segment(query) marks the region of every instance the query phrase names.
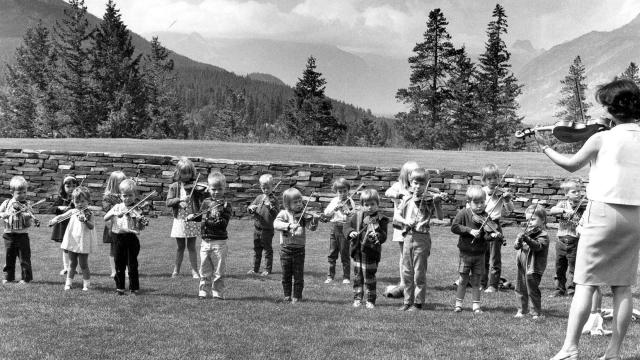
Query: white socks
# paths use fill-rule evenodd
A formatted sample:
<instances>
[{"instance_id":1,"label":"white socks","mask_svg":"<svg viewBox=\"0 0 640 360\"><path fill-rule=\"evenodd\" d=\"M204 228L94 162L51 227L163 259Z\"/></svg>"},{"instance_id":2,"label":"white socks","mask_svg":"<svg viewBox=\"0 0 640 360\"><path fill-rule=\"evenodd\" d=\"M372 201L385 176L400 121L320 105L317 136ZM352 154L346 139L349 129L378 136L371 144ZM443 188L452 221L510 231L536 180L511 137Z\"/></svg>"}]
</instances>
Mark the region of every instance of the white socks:
<instances>
[{"instance_id":1,"label":"white socks","mask_svg":"<svg viewBox=\"0 0 640 360\"><path fill-rule=\"evenodd\" d=\"M90 280L83 280L83 288L82 290L84 291L88 291L90 286Z\"/></svg>"}]
</instances>

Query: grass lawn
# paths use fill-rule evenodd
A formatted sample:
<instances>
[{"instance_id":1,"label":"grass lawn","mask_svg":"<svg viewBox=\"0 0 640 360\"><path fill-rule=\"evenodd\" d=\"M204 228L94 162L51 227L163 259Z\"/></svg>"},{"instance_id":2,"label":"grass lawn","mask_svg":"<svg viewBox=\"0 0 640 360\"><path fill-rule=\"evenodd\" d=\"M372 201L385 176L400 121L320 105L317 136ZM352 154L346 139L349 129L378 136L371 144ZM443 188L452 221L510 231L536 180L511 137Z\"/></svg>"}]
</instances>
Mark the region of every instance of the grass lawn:
<instances>
[{"instance_id":1,"label":"grass lawn","mask_svg":"<svg viewBox=\"0 0 640 360\"><path fill-rule=\"evenodd\" d=\"M139 257L142 295L115 296L113 280L109 278L108 245L100 244L99 252L89 256L93 289L86 293L81 291L79 275L72 291L63 291L64 278L58 274L61 268L59 244L49 241L50 231L46 226L30 233L35 281L28 285L8 284L0 287L0 359L104 359L117 357L135 359L288 359L311 358L369 359L382 358L413 359L547 359L559 349L564 335L569 304L569 298L551 299L553 264L551 259L542 282L544 319L535 322L530 318L515 320L516 302L514 291L483 295L484 314L475 316L470 312L470 294L466 294L465 311L459 314L452 313L457 262L456 238L447 227L433 227L433 247L429 261L427 301L434 309L415 313L396 312L402 300L379 297L376 310L351 308L352 287L340 283L324 285L329 226L323 224L318 231L309 235L306 255L304 301L296 305L282 302L278 251L274 261L275 274L265 278L246 275L252 261L252 224L247 221L235 220L231 222L226 282L226 300L198 300L197 295L197 280L190 278L187 258L183 264L183 277L170 279L176 245L168 236L172 220L163 217L154 220L141 237L142 249ZM382 294L384 287L397 281L398 245L388 242L383 247L383 257L378 274L378 293ZM640 324L635 322L630 325L623 352L625 359L640 359ZM583 337L580 349L584 359L593 359L603 354L607 338ZM509 280L514 280L514 252L510 245L503 249L504 274ZM507 238L513 239L517 228L505 228ZM611 307L611 299L607 289L603 307ZM634 288L635 307L640 306L638 289ZM554 259L553 245L548 258ZM42 215L43 223L50 218Z\"/></svg>"},{"instance_id":2,"label":"grass lawn","mask_svg":"<svg viewBox=\"0 0 640 360\"><path fill-rule=\"evenodd\" d=\"M583 169L573 174L553 165L542 153L473 151L436 151L412 150L393 148L331 147L233 143L214 141L176 140L103 139L21 139L0 138L0 148L90 151L124 153L164 154L224 159L281 162L290 161L330 163L350 165L371 165L385 167L399 167L408 160L413 160L427 168L479 172L484 164L495 163L503 169L509 164L513 165L509 174L523 176L528 175L561 177L587 177L588 169Z\"/></svg>"}]
</instances>

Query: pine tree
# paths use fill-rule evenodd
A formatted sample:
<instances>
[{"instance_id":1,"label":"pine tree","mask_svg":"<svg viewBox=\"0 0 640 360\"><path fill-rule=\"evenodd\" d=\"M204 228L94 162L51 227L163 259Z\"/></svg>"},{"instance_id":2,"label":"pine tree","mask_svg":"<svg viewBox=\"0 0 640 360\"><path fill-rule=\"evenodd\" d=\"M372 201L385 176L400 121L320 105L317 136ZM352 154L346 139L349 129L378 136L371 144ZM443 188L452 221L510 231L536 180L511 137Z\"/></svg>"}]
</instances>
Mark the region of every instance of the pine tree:
<instances>
[{"instance_id":1,"label":"pine tree","mask_svg":"<svg viewBox=\"0 0 640 360\"><path fill-rule=\"evenodd\" d=\"M59 61L57 68L58 72L56 78L60 89L58 101L64 121L61 131L66 136L90 137L96 134L97 123L92 113L93 103L92 90L90 85L89 42L93 35L93 31L89 26L87 18L87 9L83 0L70 0L67 7L64 11L64 18L57 22L54 31L56 35L56 49Z\"/></svg>"},{"instance_id":2,"label":"pine tree","mask_svg":"<svg viewBox=\"0 0 640 360\"><path fill-rule=\"evenodd\" d=\"M479 79L480 89L480 99L482 99L482 118L484 123L483 140L488 150L509 150L514 133L520 126L523 119L515 113L519 106L515 98L521 94L522 86L518 84L517 80L510 70L510 54L502 37L507 33L507 17L503 7L497 3L492 15L494 19L488 25L487 34L489 39L485 45L485 51L480 57Z\"/></svg>"},{"instance_id":3,"label":"pine tree","mask_svg":"<svg viewBox=\"0 0 640 360\"><path fill-rule=\"evenodd\" d=\"M305 69L294 90L294 97L290 99L284 114L284 124L290 134L302 144L309 145L330 145L342 143L347 126L338 122L332 114L333 107L330 100L323 96L326 82L321 73L317 72L315 58L310 55Z\"/></svg>"},{"instance_id":4,"label":"pine tree","mask_svg":"<svg viewBox=\"0 0 640 360\"><path fill-rule=\"evenodd\" d=\"M461 149L465 143L478 141L481 135L483 124L481 120L479 111L480 105L478 93L477 72L474 65L466 54L466 50L464 47L456 51L456 54L451 71L451 76L446 84L451 96L446 102L444 106L447 112L449 135L444 139L446 148Z\"/></svg>"},{"instance_id":5,"label":"pine tree","mask_svg":"<svg viewBox=\"0 0 640 360\"><path fill-rule=\"evenodd\" d=\"M625 69L625 71L617 78L622 79L628 79L633 81L636 85L640 86L640 73L639 75L640 70L637 65L633 62L630 62L629 66Z\"/></svg>"},{"instance_id":6,"label":"pine tree","mask_svg":"<svg viewBox=\"0 0 640 360\"><path fill-rule=\"evenodd\" d=\"M585 71L585 67L582 63L580 56L576 56L569 68L569 72L564 79L560 81L562 85L560 93L561 99L556 103L560 110L556 112L555 117L561 120L581 123L592 119L588 114L588 109L593 105L586 101L585 91L587 90ZM583 142L570 144L557 143L555 147L559 150L573 153L583 146Z\"/></svg>"},{"instance_id":7,"label":"pine tree","mask_svg":"<svg viewBox=\"0 0 640 360\"><path fill-rule=\"evenodd\" d=\"M134 56L135 50L130 32L122 21L120 13L112 0L108 0L103 18L95 32L92 43L91 62L91 72L95 95L94 114L99 125L98 132L101 137L138 137L148 126L144 85L139 69L140 55Z\"/></svg>"},{"instance_id":8,"label":"pine tree","mask_svg":"<svg viewBox=\"0 0 640 360\"><path fill-rule=\"evenodd\" d=\"M442 104L451 97L445 85L452 69L455 50L451 42L451 37L446 28L448 22L439 8L430 11L423 42L416 44L413 50L415 54L408 60L412 70L409 87L398 90L396 94L397 100L410 105L409 113L400 113L396 115L399 130L408 142L419 148L435 148L444 146L442 141L447 132L446 124L448 120Z\"/></svg>"},{"instance_id":9,"label":"pine tree","mask_svg":"<svg viewBox=\"0 0 640 360\"><path fill-rule=\"evenodd\" d=\"M27 30L23 39L23 44L16 49L16 61L14 66L7 65L7 80L8 94L3 97L1 113L6 114L4 127L5 136L26 137L54 137L57 131L56 114L58 109L55 99L55 92L54 84L56 55L51 40L49 30L39 21L36 26Z\"/></svg>"},{"instance_id":10,"label":"pine tree","mask_svg":"<svg viewBox=\"0 0 640 360\"><path fill-rule=\"evenodd\" d=\"M171 138L180 137L185 131L183 124L184 118L182 107L176 91L176 76L174 72L174 64L173 60L169 58L170 53L159 41L157 37L153 37L151 44L151 53L144 56L143 71L145 82L145 90L147 102L146 111L151 123L145 133L145 137L154 138Z\"/></svg>"}]
</instances>

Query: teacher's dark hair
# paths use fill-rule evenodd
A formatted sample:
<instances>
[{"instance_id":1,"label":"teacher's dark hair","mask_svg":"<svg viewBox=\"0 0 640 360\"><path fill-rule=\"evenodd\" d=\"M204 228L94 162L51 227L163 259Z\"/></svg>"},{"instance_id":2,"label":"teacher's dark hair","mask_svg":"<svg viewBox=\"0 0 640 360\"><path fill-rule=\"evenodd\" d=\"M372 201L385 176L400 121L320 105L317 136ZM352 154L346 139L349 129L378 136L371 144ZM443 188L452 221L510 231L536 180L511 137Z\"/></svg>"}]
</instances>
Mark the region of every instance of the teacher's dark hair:
<instances>
[{"instance_id":1,"label":"teacher's dark hair","mask_svg":"<svg viewBox=\"0 0 640 360\"><path fill-rule=\"evenodd\" d=\"M596 100L605 107L610 114L621 120L636 119L640 118L640 89L633 81L625 79L613 81L600 87L597 91L595 95Z\"/></svg>"}]
</instances>

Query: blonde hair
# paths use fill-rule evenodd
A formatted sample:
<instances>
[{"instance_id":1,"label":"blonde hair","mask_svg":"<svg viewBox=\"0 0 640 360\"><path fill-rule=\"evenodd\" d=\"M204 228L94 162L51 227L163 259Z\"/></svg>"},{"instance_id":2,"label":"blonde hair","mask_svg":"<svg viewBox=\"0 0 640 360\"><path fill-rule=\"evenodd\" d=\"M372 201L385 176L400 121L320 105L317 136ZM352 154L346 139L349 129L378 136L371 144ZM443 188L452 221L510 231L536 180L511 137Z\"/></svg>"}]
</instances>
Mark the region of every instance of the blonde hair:
<instances>
[{"instance_id":1,"label":"blonde hair","mask_svg":"<svg viewBox=\"0 0 640 360\"><path fill-rule=\"evenodd\" d=\"M538 204L533 204L529 206L528 206L526 210L525 211L525 218L529 215L534 215L541 219L545 225L547 222L547 216L545 208L542 205Z\"/></svg>"},{"instance_id":2,"label":"blonde hair","mask_svg":"<svg viewBox=\"0 0 640 360\"><path fill-rule=\"evenodd\" d=\"M486 164L482 169L482 181L484 181L490 176L494 176L498 177L500 176L500 172L498 166L495 164Z\"/></svg>"},{"instance_id":3,"label":"blonde hair","mask_svg":"<svg viewBox=\"0 0 640 360\"><path fill-rule=\"evenodd\" d=\"M119 186L122 181L127 178L123 171L113 171L110 175L105 186L104 195L119 194L120 193Z\"/></svg>"},{"instance_id":4,"label":"blonde hair","mask_svg":"<svg viewBox=\"0 0 640 360\"><path fill-rule=\"evenodd\" d=\"M465 194L467 202L475 200L480 200L478 199L486 200L486 193L482 188L480 185L470 185L467 189Z\"/></svg>"},{"instance_id":5,"label":"blonde hair","mask_svg":"<svg viewBox=\"0 0 640 360\"><path fill-rule=\"evenodd\" d=\"M11 191L16 191L25 190L25 192L28 188L28 183L24 177L20 176L13 176L10 181L9 186Z\"/></svg>"},{"instance_id":6,"label":"blonde hair","mask_svg":"<svg viewBox=\"0 0 640 360\"><path fill-rule=\"evenodd\" d=\"M410 185L410 180L409 178L412 171L420 167L419 166L415 161L407 161L402 166L398 177L398 181L404 190L405 190L409 189Z\"/></svg>"},{"instance_id":7,"label":"blonde hair","mask_svg":"<svg viewBox=\"0 0 640 360\"><path fill-rule=\"evenodd\" d=\"M224 187L226 187L226 177L221 173L217 171L213 171L215 172L211 172L208 176L208 184L210 185L215 183L219 183Z\"/></svg>"},{"instance_id":8,"label":"blonde hair","mask_svg":"<svg viewBox=\"0 0 640 360\"><path fill-rule=\"evenodd\" d=\"M181 157L177 163L175 169L173 177L173 181L179 181L180 175L183 171L187 172L192 176L186 181L191 181L195 180L197 172L195 166L192 161L185 157Z\"/></svg>"},{"instance_id":9,"label":"blonde hair","mask_svg":"<svg viewBox=\"0 0 640 360\"><path fill-rule=\"evenodd\" d=\"M377 203L375 204L379 204L380 199L377 190L367 188L362 191L360 195L360 200L361 204L363 204L367 201L373 200Z\"/></svg>"},{"instance_id":10,"label":"blonde hair","mask_svg":"<svg viewBox=\"0 0 640 360\"><path fill-rule=\"evenodd\" d=\"M74 189L72 193L72 197L74 201L81 197L88 201L92 200L91 199L91 195L90 191L87 187L83 186L79 186Z\"/></svg>"},{"instance_id":11,"label":"blonde hair","mask_svg":"<svg viewBox=\"0 0 640 360\"><path fill-rule=\"evenodd\" d=\"M136 189L136 184L134 180L130 179L126 179L122 180L119 186L120 193L122 194L122 193L130 191L135 193Z\"/></svg>"},{"instance_id":12,"label":"blonde hair","mask_svg":"<svg viewBox=\"0 0 640 360\"><path fill-rule=\"evenodd\" d=\"M567 180L569 181L562 182L560 186L560 187L563 191L565 194L571 189L579 189L580 186L579 186L578 182L571 180Z\"/></svg>"},{"instance_id":13,"label":"blonde hair","mask_svg":"<svg viewBox=\"0 0 640 360\"><path fill-rule=\"evenodd\" d=\"M410 181L414 181L414 180L422 183L426 183L427 182L429 177L427 173L424 169L420 168L415 168L417 169L412 170L409 177Z\"/></svg>"},{"instance_id":14,"label":"blonde hair","mask_svg":"<svg viewBox=\"0 0 640 360\"><path fill-rule=\"evenodd\" d=\"M291 204L294 200L298 198L302 198L302 193L297 189L292 187L290 188L285 190L282 195L283 199L283 205L285 209L290 210L291 210Z\"/></svg>"},{"instance_id":15,"label":"blonde hair","mask_svg":"<svg viewBox=\"0 0 640 360\"><path fill-rule=\"evenodd\" d=\"M345 188L347 191L350 190L350 185L348 181L344 178L340 178L336 180L335 180L332 185L332 191L336 192L338 190L336 189Z\"/></svg>"},{"instance_id":16,"label":"blonde hair","mask_svg":"<svg viewBox=\"0 0 640 360\"><path fill-rule=\"evenodd\" d=\"M270 174L264 174L260 176L259 181L260 184L272 184L273 182L273 176Z\"/></svg>"}]
</instances>

